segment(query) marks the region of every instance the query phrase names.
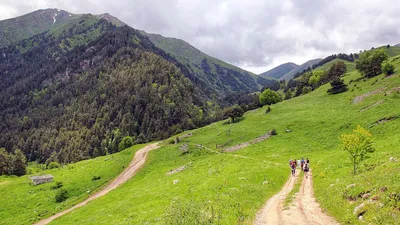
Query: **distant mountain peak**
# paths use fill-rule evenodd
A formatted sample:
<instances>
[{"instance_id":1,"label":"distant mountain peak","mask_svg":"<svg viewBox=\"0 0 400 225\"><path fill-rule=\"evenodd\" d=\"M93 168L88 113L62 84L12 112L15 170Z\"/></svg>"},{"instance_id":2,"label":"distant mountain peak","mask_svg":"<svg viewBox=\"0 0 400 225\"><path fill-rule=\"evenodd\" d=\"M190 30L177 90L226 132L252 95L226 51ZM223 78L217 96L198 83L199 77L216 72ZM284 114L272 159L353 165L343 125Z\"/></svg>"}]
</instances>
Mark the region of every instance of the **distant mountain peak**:
<instances>
[{"instance_id":1,"label":"distant mountain peak","mask_svg":"<svg viewBox=\"0 0 400 225\"><path fill-rule=\"evenodd\" d=\"M276 67L261 74L260 75L260 76L265 77L267 77L279 79L292 70L300 66L292 62L287 62Z\"/></svg>"},{"instance_id":2,"label":"distant mountain peak","mask_svg":"<svg viewBox=\"0 0 400 225\"><path fill-rule=\"evenodd\" d=\"M125 23L120 20L116 17L113 16L108 13L103 13L105 14L100 14L95 16L100 19L104 19L118 27L126 25Z\"/></svg>"}]
</instances>

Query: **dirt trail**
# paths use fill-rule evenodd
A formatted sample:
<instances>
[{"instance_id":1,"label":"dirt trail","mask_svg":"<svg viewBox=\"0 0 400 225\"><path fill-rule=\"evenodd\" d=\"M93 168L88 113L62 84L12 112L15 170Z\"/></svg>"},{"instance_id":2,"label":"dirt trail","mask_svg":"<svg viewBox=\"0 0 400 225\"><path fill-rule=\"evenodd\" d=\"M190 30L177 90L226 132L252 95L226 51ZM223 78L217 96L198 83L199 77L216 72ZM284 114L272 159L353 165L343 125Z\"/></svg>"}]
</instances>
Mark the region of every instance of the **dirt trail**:
<instances>
[{"instance_id":1,"label":"dirt trail","mask_svg":"<svg viewBox=\"0 0 400 225\"><path fill-rule=\"evenodd\" d=\"M260 211L259 211L253 224L258 225L270 224L273 225L279 224L286 225L300 225L304 224L323 225L334 225L338 224L334 219L326 215L322 210L313 195L312 182L312 175L311 170L306 179L305 176L301 185L300 192L296 194L296 199L290 205L289 209L284 209L283 204L287 196L300 176L304 176L303 175L298 168L295 176L291 176L279 193L269 199Z\"/></svg>"},{"instance_id":2,"label":"dirt trail","mask_svg":"<svg viewBox=\"0 0 400 225\"><path fill-rule=\"evenodd\" d=\"M136 152L133 159L127 168L112 181L106 186L101 190L88 198L84 201L68 209L58 213L46 219L40 221L35 225L43 225L47 224L60 217L76 209L85 205L89 202L106 194L120 185L126 182L138 172L144 164L146 160L147 154L150 151L159 148L158 143L154 143L148 145L141 149Z\"/></svg>"}]
</instances>

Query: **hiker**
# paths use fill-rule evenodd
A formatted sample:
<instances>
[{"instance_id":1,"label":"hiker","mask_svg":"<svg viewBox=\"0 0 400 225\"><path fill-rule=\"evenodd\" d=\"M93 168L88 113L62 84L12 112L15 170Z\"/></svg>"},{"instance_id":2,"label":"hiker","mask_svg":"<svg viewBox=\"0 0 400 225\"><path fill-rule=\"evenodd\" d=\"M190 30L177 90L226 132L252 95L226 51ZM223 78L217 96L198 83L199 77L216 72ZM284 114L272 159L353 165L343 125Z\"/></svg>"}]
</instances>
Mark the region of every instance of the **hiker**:
<instances>
[{"instance_id":1,"label":"hiker","mask_svg":"<svg viewBox=\"0 0 400 225\"><path fill-rule=\"evenodd\" d=\"M309 164L310 163L308 158L306 158L306 163Z\"/></svg>"},{"instance_id":2,"label":"hiker","mask_svg":"<svg viewBox=\"0 0 400 225\"><path fill-rule=\"evenodd\" d=\"M303 170L305 162L304 158L302 158L300 164L302 172L303 171L305 170Z\"/></svg>"},{"instance_id":3,"label":"hiker","mask_svg":"<svg viewBox=\"0 0 400 225\"><path fill-rule=\"evenodd\" d=\"M296 161L295 160L291 160L290 165L291 169L291 173L293 177L295 174L296 165Z\"/></svg>"},{"instance_id":4,"label":"hiker","mask_svg":"<svg viewBox=\"0 0 400 225\"><path fill-rule=\"evenodd\" d=\"M301 160L300 159L296 161L298 162L296 164L298 169L301 165Z\"/></svg>"},{"instance_id":5,"label":"hiker","mask_svg":"<svg viewBox=\"0 0 400 225\"><path fill-rule=\"evenodd\" d=\"M309 164L307 163L305 163L304 168L303 170L306 177L307 179L308 177L307 173L309 172Z\"/></svg>"}]
</instances>

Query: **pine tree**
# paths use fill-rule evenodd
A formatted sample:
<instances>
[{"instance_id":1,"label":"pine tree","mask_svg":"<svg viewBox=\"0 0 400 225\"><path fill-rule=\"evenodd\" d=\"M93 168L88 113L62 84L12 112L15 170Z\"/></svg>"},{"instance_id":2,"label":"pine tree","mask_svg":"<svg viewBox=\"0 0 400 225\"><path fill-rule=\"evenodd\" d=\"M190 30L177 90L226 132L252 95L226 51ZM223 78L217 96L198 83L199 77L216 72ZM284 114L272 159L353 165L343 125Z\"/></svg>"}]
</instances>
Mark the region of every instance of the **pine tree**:
<instances>
[{"instance_id":1,"label":"pine tree","mask_svg":"<svg viewBox=\"0 0 400 225\"><path fill-rule=\"evenodd\" d=\"M26 173L26 161L27 163L26 157L21 150L17 149L13 158L13 174L19 176L25 175Z\"/></svg>"},{"instance_id":2,"label":"pine tree","mask_svg":"<svg viewBox=\"0 0 400 225\"><path fill-rule=\"evenodd\" d=\"M335 77L331 82L330 81L331 87L327 92L331 94L336 94L344 92L348 89L346 84L344 84L343 79L342 81L339 77Z\"/></svg>"}]
</instances>

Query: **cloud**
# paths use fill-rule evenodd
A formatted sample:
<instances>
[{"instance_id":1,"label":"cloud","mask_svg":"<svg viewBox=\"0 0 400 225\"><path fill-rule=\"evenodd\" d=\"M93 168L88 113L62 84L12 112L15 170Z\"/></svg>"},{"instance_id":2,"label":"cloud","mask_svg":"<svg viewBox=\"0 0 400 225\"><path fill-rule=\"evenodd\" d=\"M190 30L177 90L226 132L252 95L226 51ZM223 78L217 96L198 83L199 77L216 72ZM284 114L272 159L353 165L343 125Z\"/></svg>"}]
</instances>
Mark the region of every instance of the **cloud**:
<instances>
[{"instance_id":1,"label":"cloud","mask_svg":"<svg viewBox=\"0 0 400 225\"><path fill-rule=\"evenodd\" d=\"M343 0L330 1L326 0L315 1L311 0L288 0L284 1L258 0L243 1L239 0L152 0L145 1L139 0L130 1L122 0L105 1L94 0L2 0L0 4L0 19L15 17L42 8L58 8L74 13L88 13L97 14L108 12L135 28L172 37L183 39L205 53L257 73L289 61L300 64L310 59L324 57L331 54L343 52L349 53L381 45L400 43L400 17L398 13L400 9L400 4L394 0L375 1L371 0L355 0L351 1Z\"/></svg>"}]
</instances>

